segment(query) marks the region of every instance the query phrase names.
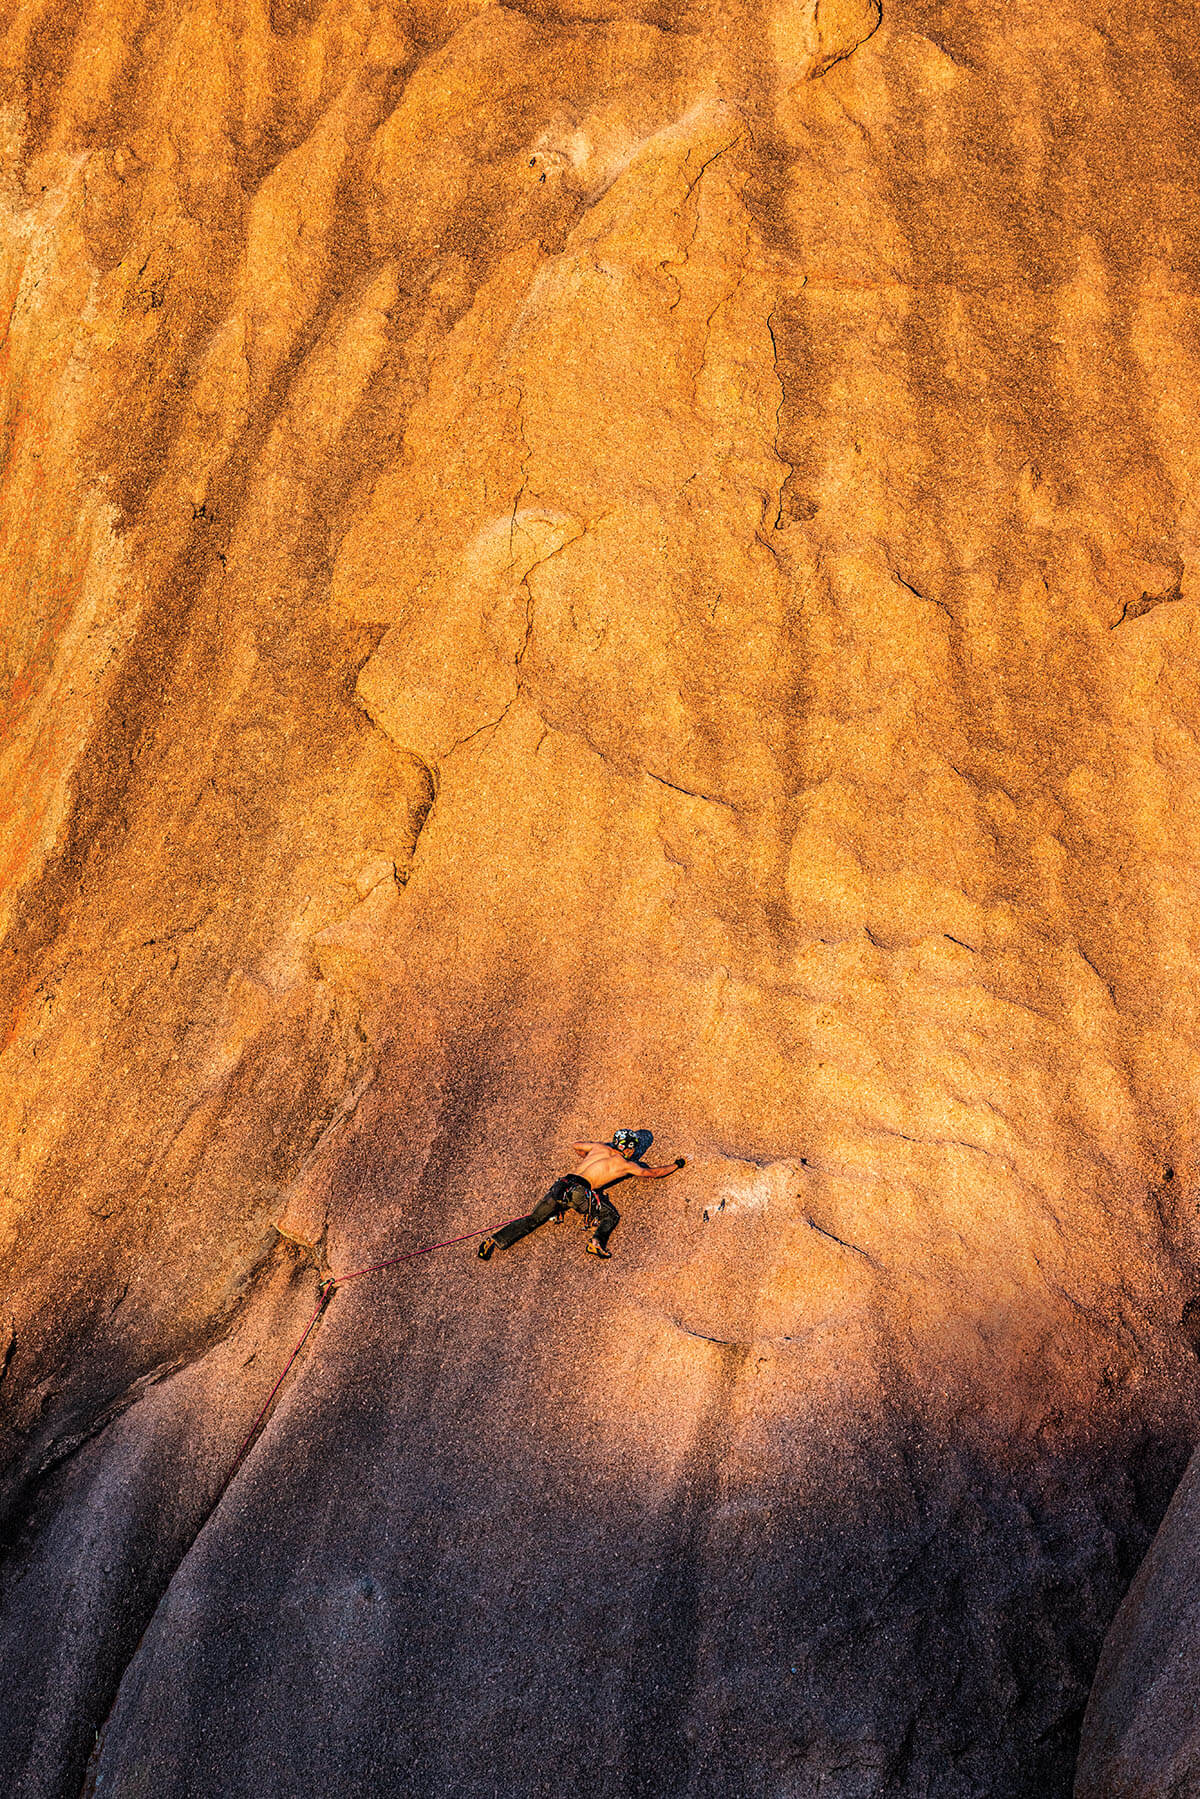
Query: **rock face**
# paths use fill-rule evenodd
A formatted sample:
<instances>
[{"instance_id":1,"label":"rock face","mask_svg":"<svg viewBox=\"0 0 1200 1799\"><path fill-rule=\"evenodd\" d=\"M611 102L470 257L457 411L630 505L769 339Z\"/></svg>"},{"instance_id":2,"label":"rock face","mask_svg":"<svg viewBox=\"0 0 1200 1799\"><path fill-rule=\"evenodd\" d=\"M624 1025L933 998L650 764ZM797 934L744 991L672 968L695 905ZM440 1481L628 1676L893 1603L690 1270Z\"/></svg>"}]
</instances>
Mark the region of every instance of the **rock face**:
<instances>
[{"instance_id":1,"label":"rock face","mask_svg":"<svg viewBox=\"0 0 1200 1799\"><path fill-rule=\"evenodd\" d=\"M292 1799L302 1793L683 1799L1049 1799L1070 1792L1080 1720L1103 1635L1188 1458L1200 1396L1190 1301L1200 1240L1197 579L1200 56L1189 20L1165 0L926 0L719 7L190 0L33 0L11 13L5 43L4 912L5 1684L0 1786L15 1799ZM238 1450L317 1303L317 1280L523 1212L584 1138L647 1124L685 1173L629 1193L611 1264L585 1259L573 1222L481 1265L467 1243L336 1291L248 1455Z\"/></svg>"},{"instance_id":2,"label":"rock face","mask_svg":"<svg viewBox=\"0 0 1200 1799\"><path fill-rule=\"evenodd\" d=\"M1200 1791L1200 1726L1196 1703L1196 1674L1200 1664L1200 1555L1197 1550L1200 1497L1200 1463L1194 1460L1173 1500L1163 1524L1108 1635L1086 1714L1075 1791L1077 1799L1154 1799Z\"/></svg>"}]
</instances>

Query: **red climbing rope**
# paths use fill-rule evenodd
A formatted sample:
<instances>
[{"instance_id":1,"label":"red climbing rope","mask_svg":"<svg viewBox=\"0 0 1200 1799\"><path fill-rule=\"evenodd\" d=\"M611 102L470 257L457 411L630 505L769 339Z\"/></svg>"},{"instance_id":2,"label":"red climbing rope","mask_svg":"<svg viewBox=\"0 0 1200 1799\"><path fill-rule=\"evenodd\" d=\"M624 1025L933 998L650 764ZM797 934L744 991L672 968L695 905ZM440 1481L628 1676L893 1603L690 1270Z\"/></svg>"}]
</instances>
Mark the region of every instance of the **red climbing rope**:
<instances>
[{"instance_id":1,"label":"red climbing rope","mask_svg":"<svg viewBox=\"0 0 1200 1799\"><path fill-rule=\"evenodd\" d=\"M445 1247L453 1246L488 1234L489 1230L503 1227L488 1227L451 1239L428 1245L346 1274L337 1276L329 1275L322 1284L332 1288L363 1276L398 1264Z\"/></svg>"},{"instance_id":2,"label":"red climbing rope","mask_svg":"<svg viewBox=\"0 0 1200 1799\"><path fill-rule=\"evenodd\" d=\"M272 1405L290 1370L332 1295L332 1288L327 1290L322 1288L319 1302L283 1371L252 1425L239 1449L230 1474L230 1479L237 1470L258 1433Z\"/></svg>"},{"instance_id":3,"label":"red climbing rope","mask_svg":"<svg viewBox=\"0 0 1200 1799\"><path fill-rule=\"evenodd\" d=\"M231 1480L262 1427L287 1376L322 1314L340 1285L446 1247L450 1247L486 1235L492 1227L485 1227L456 1238L433 1243L342 1275L328 1275L320 1281L318 1303L284 1369L253 1423L239 1449L230 1473Z\"/></svg>"}]
</instances>

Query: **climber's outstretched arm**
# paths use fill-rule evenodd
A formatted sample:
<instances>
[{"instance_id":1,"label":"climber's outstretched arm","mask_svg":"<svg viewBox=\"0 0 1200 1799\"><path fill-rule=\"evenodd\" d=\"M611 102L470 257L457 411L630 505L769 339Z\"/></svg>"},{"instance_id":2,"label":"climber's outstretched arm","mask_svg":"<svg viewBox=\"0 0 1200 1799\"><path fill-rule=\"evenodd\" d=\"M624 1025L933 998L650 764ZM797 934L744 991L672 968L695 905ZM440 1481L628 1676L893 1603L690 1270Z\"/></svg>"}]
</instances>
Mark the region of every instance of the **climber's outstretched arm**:
<instances>
[{"instance_id":1,"label":"climber's outstretched arm","mask_svg":"<svg viewBox=\"0 0 1200 1799\"><path fill-rule=\"evenodd\" d=\"M668 1165L650 1167L633 1163L629 1163L629 1171L637 1176L647 1178L658 1178L672 1174L685 1166L685 1159L681 1157Z\"/></svg>"}]
</instances>

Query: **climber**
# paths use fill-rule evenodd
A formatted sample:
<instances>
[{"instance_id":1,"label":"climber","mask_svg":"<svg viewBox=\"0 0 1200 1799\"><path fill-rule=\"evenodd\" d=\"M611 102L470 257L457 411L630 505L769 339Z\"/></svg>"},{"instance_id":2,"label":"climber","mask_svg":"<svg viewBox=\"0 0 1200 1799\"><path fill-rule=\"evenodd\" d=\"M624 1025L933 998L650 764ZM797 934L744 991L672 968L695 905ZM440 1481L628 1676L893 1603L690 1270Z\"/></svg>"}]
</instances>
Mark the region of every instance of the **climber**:
<instances>
[{"instance_id":1,"label":"climber","mask_svg":"<svg viewBox=\"0 0 1200 1799\"><path fill-rule=\"evenodd\" d=\"M582 1213L586 1225L596 1224L586 1243L587 1253L609 1260L611 1253L605 1245L619 1222L619 1213L607 1195L607 1188L629 1177L662 1178L685 1166L685 1159L679 1156L672 1164L648 1168L640 1159L653 1140L650 1132L619 1129L609 1143L581 1142L571 1146L581 1160L578 1169L558 1178L530 1214L509 1223L484 1240L477 1251L481 1259L488 1260L496 1248L506 1249L547 1221L559 1221L568 1209Z\"/></svg>"}]
</instances>

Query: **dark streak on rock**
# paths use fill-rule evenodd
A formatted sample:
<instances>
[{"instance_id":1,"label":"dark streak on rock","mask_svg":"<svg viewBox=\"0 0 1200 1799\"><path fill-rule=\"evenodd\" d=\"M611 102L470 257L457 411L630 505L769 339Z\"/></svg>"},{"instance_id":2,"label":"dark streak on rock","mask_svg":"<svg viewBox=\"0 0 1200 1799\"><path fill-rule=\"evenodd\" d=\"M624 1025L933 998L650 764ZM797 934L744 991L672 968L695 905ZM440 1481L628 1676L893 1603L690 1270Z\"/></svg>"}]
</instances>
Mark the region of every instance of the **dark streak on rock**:
<instances>
[{"instance_id":1,"label":"dark streak on rock","mask_svg":"<svg viewBox=\"0 0 1200 1799\"><path fill-rule=\"evenodd\" d=\"M723 1350L711 1363L711 1398L698 1416L681 1478L663 1515L666 1527L657 1558L657 1572L648 1594L635 1596L639 1627L628 1665L625 1702L620 1715L626 1720L619 1790L636 1799L693 1791L693 1746L685 1729L686 1712L697 1689L702 1650L710 1523L718 1511L723 1467L737 1385L749 1353L747 1346L708 1339Z\"/></svg>"}]
</instances>

